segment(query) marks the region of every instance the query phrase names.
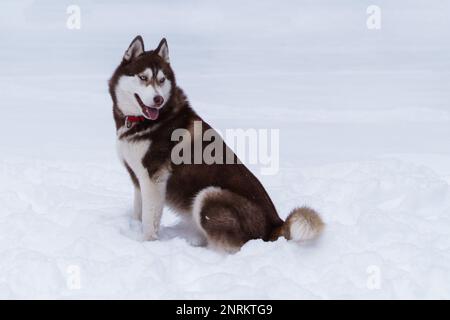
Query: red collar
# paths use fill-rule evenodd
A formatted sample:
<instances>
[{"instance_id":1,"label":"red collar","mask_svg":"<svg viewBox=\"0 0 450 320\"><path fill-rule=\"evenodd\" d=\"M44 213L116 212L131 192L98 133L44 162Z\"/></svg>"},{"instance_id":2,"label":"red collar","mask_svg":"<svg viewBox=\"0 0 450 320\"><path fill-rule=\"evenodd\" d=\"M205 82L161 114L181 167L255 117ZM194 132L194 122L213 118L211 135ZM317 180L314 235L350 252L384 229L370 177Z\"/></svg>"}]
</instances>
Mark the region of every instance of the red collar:
<instances>
[{"instance_id":1,"label":"red collar","mask_svg":"<svg viewBox=\"0 0 450 320\"><path fill-rule=\"evenodd\" d=\"M144 118L146 117L140 116L126 116L125 119L125 124L127 128L131 128L131 126L135 123L142 122L148 119Z\"/></svg>"}]
</instances>

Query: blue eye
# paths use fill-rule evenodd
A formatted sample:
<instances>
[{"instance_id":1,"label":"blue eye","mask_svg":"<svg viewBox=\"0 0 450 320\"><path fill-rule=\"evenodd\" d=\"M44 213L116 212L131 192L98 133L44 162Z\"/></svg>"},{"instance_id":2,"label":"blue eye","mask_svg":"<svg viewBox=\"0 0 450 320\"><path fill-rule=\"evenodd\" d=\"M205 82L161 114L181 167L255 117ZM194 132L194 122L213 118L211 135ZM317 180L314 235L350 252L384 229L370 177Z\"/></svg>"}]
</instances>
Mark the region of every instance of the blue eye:
<instances>
[{"instance_id":1,"label":"blue eye","mask_svg":"<svg viewBox=\"0 0 450 320\"><path fill-rule=\"evenodd\" d=\"M148 77L144 75L140 75L138 76L140 80L145 81L149 80L148 79Z\"/></svg>"},{"instance_id":2,"label":"blue eye","mask_svg":"<svg viewBox=\"0 0 450 320\"><path fill-rule=\"evenodd\" d=\"M160 84L163 84L165 81L166 80L165 77L163 77L159 80Z\"/></svg>"}]
</instances>

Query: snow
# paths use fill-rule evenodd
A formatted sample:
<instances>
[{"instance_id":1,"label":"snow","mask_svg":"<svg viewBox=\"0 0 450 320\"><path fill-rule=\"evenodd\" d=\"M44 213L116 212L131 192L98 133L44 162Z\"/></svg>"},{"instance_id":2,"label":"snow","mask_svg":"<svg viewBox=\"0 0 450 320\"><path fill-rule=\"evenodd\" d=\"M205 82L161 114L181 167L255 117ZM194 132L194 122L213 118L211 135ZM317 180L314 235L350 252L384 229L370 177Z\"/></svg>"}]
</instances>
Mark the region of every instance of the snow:
<instances>
[{"instance_id":1,"label":"snow","mask_svg":"<svg viewBox=\"0 0 450 320\"><path fill-rule=\"evenodd\" d=\"M79 1L82 22L80 31L66 29L68 1L3 1L0 5L0 33L3 49L0 53L0 77L2 122L0 137L0 298L189 298L313 299L318 298L450 298L450 42L449 2L435 1L433 6L420 1L377 1L382 11L382 28L378 31L366 29L368 1L286 1L282 6L276 1L217 2L143 1L125 5L117 1ZM168 210L164 215L160 241L140 242L140 224L130 219L133 187L116 156L110 97L107 92L107 81L133 36L141 33L149 49L166 35L179 85L186 91L195 109L216 128L263 128L280 130L280 169L277 175L261 175L258 165L250 167L262 181L284 219L294 206L306 204L320 211L327 225L322 239L301 245L280 239L272 243L250 241L235 255L226 255L200 247L193 231Z\"/></svg>"}]
</instances>

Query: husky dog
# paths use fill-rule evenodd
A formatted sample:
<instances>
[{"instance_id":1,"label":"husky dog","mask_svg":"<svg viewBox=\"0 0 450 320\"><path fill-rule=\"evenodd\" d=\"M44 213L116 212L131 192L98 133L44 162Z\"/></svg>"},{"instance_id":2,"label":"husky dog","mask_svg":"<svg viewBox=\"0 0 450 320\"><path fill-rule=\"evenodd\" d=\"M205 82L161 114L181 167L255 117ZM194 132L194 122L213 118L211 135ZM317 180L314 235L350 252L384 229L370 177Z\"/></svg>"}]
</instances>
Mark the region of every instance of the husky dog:
<instances>
[{"instance_id":1,"label":"husky dog","mask_svg":"<svg viewBox=\"0 0 450 320\"><path fill-rule=\"evenodd\" d=\"M158 238L161 216L165 205L191 220L205 238L209 247L231 252L237 251L243 244L252 239L260 238L266 241L276 240L280 236L299 241L315 238L322 230L324 225L318 214L312 209L305 207L297 208L292 211L285 222L279 217L273 203L261 183L223 142L224 154L231 154L235 161L231 164L225 161L211 164L192 162L176 164L171 160L171 152L178 142L172 140L172 133L177 129L184 129L191 134L189 140L181 142L189 144L199 143L202 148L206 147L201 135L193 133L194 122L201 122L203 131L212 129L190 106L186 96L177 85L175 75L170 65L168 44L163 38L155 50L145 51L142 36L137 36L131 43L109 82L109 91L113 101L113 112L117 133L117 144L119 156L130 176L134 186L134 218L142 221L144 240L153 240Z\"/></svg>"}]
</instances>

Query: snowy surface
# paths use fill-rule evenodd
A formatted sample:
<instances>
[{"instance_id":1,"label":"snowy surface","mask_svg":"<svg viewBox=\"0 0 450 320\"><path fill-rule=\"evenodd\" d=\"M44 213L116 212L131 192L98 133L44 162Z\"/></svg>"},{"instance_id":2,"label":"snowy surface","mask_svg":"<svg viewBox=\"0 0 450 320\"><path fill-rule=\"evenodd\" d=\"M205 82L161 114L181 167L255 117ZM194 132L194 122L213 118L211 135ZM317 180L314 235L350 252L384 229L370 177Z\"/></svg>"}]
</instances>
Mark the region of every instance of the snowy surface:
<instances>
[{"instance_id":1,"label":"snowy surface","mask_svg":"<svg viewBox=\"0 0 450 320\"><path fill-rule=\"evenodd\" d=\"M222 1L169 1L137 1L134 5L111 1L5 1L0 3L0 108L2 116L0 139L0 298L439 298L450 298L450 25L448 1L377 1L382 10L382 29L377 31L366 29L368 1L285 1L282 6L278 1ZM138 242L139 225L131 220L132 186L116 156L111 104L106 82L134 35L142 34L149 49L164 36L168 38L173 67L194 108L216 128L280 128L280 171L274 176L260 176L283 218L296 205L307 204L319 210L328 226L321 240L301 246L281 239L271 244L252 240L235 255L224 255L189 244L195 240L170 211L165 212L160 242ZM66 29L66 6L75 2L81 7L82 30Z\"/></svg>"}]
</instances>

